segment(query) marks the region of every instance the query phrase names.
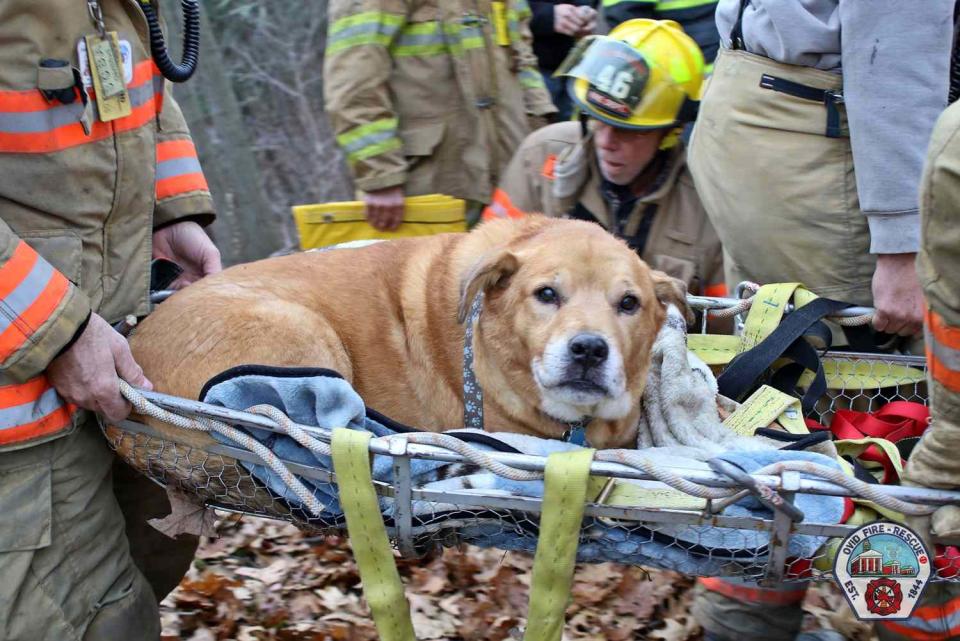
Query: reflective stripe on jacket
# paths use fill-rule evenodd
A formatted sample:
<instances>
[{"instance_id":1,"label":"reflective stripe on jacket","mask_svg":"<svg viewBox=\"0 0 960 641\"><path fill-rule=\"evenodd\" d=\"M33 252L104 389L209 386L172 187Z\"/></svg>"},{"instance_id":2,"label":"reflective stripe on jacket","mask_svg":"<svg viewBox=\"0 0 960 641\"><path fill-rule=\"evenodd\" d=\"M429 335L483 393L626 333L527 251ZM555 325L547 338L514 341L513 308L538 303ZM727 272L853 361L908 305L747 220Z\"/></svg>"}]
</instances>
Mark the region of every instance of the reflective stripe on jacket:
<instances>
[{"instance_id":1,"label":"reflective stripe on jacket","mask_svg":"<svg viewBox=\"0 0 960 641\"><path fill-rule=\"evenodd\" d=\"M928 309L925 320L925 343L928 366L931 377L949 390L955 393L960 393L960 327L949 326L940 315Z\"/></svg>"},{"instance_id":2,"label":"reflective stripe on jacket","mask_svg":"<svg viewBox=\"0 0 960 641\"><path fill-rule=\"evenodd\" d=\"M96 95L81 76L78 42L95 31L85 3L68 0L6 0L0 4L0 124L0 451L57 437L70 427L71 409L60 400L42 373L94 311L112 323L129 314L147 314L152 234L154 228L186 217L206 223L213 219L213 205L183 117L150 55L146 21L137 4L124 0L100 0L106 29L116 32L128 56L124 76L132 110L128 116L106 123L98 121ZM66 73L51 74L49 60Z\"/></svg>"},{"instance_id":3,"label":"reflective stripe on jacket","mask_svg":"<svg viewBox=\"0 0 960 641\"><path fill-rule=\"evenodd\" d=\"M0 448L21 447L38 442L67 430L71 425L76 407L63 401L44 376L40 375L23 383L4 383L0 376Z\"/></svg>"},{"instance_id":4,"label":"reflective stripe on jacket","mask_svg":"<svg viewBox=\"0 0 960 641\"><path fill-rule=\"evenodd\" d=\"M8 256L0 255L0 370L0 449L19 447L56 436L71 427L74 408L63 401L42 374L20 383L2 372L15 371L24 358L65 344L90 310L76 287L25 242L17 239Z\"/></svg>"},{"instance_id":5,"label":"reflective stripe on jacket","mask_svg":"<svg viewBox=\"0 0 960 641\"><path fill-rule=\"evenodd\" d=\"M73 103L65 104L58 101L47 101L37 89L0 92L0 153L49 153L108 138L117 133L138 128L154 119L160 111L163 97L163 79L152 60L147 60L137 64L133 71L133 78L128 87L132 113L111 123L105 123L96 119L92 121L89 135L79 122L85 106L78 93ZM91 95L88 100L96 111L96 98Z\"/></svg>"},{"instance_id":6,"label":"reflective stripe on jacket","mask_svg":"<svg viewBox=\"0 0 960 641\"><path fill-rule=\"evenodd\" d=\"M941 594L935 594L931 599L925 594L921 601L921 605L917 606L909 619L898 621L879 621L878 625L885 629L884 640L893 635L904 640L919 641L949 641L960 638L960 596L956 596L957 589L947 584L934 584L927 587L932 593L934 586L938 587Z\"/></svg>"},{"instance_id":7,"label":"reflective stripe on jacket","mask_svg":"<svg viewBox=\"0 0 960 641\"><path fill-rule=\"evenodd\" d=\"M503 167L528 131L527 115L543 115L555 112L532 52L529 28L530 10L525 0L477 0L331 0L325 64L325 106L358 188L367 192L402 185L407 196L438 192L487 203ZM497 30L493 5L504 6L502 28Z\"/></svg>"},{"instance_id":8,"label":"reflective stripe on jacket","mask_svg":"<svg viewBox=\"0 0 960 641\"><path fill-rule=\"evenodd\" d=\"M614 230L613 214L601 193L602 183L591 136L583 139L579 122L564 122L547 126L533 133L524 141L505 172L491 203L482 214L484 219L500 216L515 217L528 213L538 212L553 216L570 216L577 208L609 230ZM640 257L651 266L685 282L691 294L725 295L722 251L719 240L706 215L686 168L683 150L678 147L669 155L663 181L650 192L638 198L623 226L626 233L634 235L648 212L654 212ZM557 196L558 180L566 183L560 191L568 195Z\"/></svg>"}]
</instances>

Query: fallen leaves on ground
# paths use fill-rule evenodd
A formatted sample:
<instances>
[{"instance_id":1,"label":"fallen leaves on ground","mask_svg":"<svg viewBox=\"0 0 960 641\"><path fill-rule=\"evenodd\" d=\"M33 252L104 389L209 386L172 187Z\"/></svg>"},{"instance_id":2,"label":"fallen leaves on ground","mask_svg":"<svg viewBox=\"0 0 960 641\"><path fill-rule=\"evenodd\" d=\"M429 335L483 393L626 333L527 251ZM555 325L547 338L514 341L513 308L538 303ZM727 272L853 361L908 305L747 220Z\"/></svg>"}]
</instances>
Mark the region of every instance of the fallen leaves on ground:
<instances>
[{"instance_id":1,"label":"fallen leaves on ground","mask_svg":"<svg viewBox=\"0 0 960 641\"><path fill-rule=\"evenodd\" d=\"M193 569L162 605L163 641L376 641L378 637L361 591L358 571L345 537L311 536L281 522L247 518L228 525L217 539L203 539ZM437 552L421 560L398 560L418 640L481 641L522 640L532 565L532 555L466 546ZM703 635L690 613L694 580L676 573L608 564L578 564L567 611L564 641L629 641L643 639L666 641L698 641ZM808 598L808 629L828 627L842 630L858 641L868 641L857 621L839 618L843 597L819 587Z\"/></svg>"},{"instance_id":2,"label":"fallen leaves on ground","mask_svg":"<svg viewBox=\"0 0 960 641\"><path fill-rule=\"evenodd\" d=\"M216 536L217 530L215 526L216 518L214 511L198 503L196 497L178 490L167 488L167 496L171 506L171 513L162 519L156 518L149 521L152 526L172 538L184 533L202 536Z\"/></svg>"}]
</instances>

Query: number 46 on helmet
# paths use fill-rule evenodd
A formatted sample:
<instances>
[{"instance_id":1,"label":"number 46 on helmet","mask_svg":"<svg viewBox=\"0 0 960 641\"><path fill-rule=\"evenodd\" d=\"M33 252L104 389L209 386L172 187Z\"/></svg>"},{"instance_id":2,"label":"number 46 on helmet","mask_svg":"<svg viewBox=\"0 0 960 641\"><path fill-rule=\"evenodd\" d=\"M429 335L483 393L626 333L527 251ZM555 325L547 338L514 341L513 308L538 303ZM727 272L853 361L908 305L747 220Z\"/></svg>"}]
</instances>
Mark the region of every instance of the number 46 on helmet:
<instances>
[{"instance_id":1,"label":"number 46 on helmet","mask_svg":"<svg viewBox=\"0 0 960 641\"><path fill-rule=\"evenodd\" d=\"M638 130L651 130L678 127L695 119L703 84L705 65L703 55L695 41L683 31L678 23L668 20L635 19L622 23L605 36L593 36L580 40L554 75L568 78L568 93L584 114L615 127Z\"/></svg>"}]
</instances>

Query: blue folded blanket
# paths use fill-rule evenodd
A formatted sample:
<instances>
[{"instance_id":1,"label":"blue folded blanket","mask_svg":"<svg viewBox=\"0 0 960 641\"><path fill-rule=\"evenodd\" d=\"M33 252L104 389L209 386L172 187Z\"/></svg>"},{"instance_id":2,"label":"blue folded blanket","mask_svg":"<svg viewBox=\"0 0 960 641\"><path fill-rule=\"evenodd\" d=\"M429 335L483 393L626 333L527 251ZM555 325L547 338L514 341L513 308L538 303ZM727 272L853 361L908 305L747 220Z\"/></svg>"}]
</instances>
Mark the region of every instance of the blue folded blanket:
<instances>
[{"instance_id":1,"label":"blue folded blanket","mask_svg":"<svg viewBox=\"0 0 960 641\"><path fill-rule=\"evenodd\" d=\"M619 523L587 517L584 523L577 560L589 562L609 561L658 567L690 574L710 575L741 574L744 567L758 567L766 562L769 532L676 524ZM224 372L205 386L200 400L239 411L260 403L275 406L297 423L330 429L341 427L368 431L378 437L412 430L366 408L361 398L347 382L331 371L256 367L247 366ZM414 532L431 539L452 540L507 550L535 551L537 515L506 510L414 501ZM542 498L542 481L513 482L475 466L413 459L410 467L415 488ZM311 517L273 470L261 465L243 463L245 467L275 495L318 527L344 527L344 521L335 484L299 477L326 508L321 517ZM550 453L579 448L571 443L516 434L456 430L451 432L477 448L544 456ZM728 451L719 456L749 473L774 462L790 460L808 461L840 469L832 459L812 452L772 450ZM265 430L243 428L285 461L332 470L332 461L326 456L317 456L289 437ZM841 497L798 495L795 502L809 522L838 524L844 509ZM826 538L808 535L793 535L789 543L788 556L810 558ZM724 515L770 518L771 512L750 497L726 508ZM376 481L392 483L393 458L375 455L372 473ZM656 454L659 464L709 470L704 461ZM380 505L388 526L392 525L393 499L383 498ZM214 434L222 442L236 446L228 438Z\"/></svg>"}]
</instances>

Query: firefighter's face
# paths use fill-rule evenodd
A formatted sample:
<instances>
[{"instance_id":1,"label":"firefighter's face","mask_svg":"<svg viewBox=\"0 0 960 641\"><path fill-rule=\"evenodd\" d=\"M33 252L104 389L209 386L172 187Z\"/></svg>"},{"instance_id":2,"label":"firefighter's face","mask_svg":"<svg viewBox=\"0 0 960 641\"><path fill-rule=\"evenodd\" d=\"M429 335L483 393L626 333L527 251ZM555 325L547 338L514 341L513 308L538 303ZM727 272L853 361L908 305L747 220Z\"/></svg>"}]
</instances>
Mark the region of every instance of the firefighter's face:
<instances>
[{"instance_id":1,"label":"firefighter's face","mask_svg":"<svg viewBox=\"0 0 960 641\"><path fill-rule=\"evenodd\" d=\"M656 154L667 130L640 131L617 128L596 120L594 126L594 142L601 172L608 181L620 185L628 185L640 174Z\"/></svg>"}]
</instances>

